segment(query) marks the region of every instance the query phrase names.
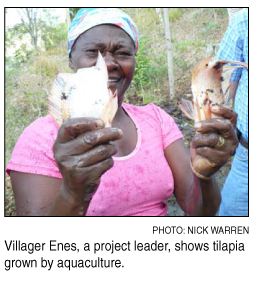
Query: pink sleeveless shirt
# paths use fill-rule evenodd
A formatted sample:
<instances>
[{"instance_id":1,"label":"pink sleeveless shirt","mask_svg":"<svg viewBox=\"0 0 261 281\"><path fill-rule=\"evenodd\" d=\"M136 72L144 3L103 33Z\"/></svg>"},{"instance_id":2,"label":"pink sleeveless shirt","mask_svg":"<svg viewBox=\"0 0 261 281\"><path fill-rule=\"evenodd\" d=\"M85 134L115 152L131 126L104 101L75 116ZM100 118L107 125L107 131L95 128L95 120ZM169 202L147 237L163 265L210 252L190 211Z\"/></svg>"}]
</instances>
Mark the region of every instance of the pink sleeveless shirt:
<instances>
[{"instance_id":1,"label":"pink sleeveless shirt","mask_svg":"<svg viewBox=\"0 0 261 281\"><path fill-rule=\"evenodd\" d=\"M181 132L175 123L172 117L156 106L152 104L140 107L126 104L122 104L125 110L136 125L138 138L136 147L132 153L124 157L113 157L114 161L114 166L103 175L101 179L101 184L93 197L87 212L86 216L165 216L167 212L166 200L172 195L174 188L174 180L170 169L164 155L164 151L166 147L178 139L183 137ZM43 175L51 177L62 178L53 156L52 147L57 135L59 128L51 116L47 115L38 119L26 128L20 137L15 147L7 167L7 174L12 170L20 172Z\"/></svg>"}]
</instances>

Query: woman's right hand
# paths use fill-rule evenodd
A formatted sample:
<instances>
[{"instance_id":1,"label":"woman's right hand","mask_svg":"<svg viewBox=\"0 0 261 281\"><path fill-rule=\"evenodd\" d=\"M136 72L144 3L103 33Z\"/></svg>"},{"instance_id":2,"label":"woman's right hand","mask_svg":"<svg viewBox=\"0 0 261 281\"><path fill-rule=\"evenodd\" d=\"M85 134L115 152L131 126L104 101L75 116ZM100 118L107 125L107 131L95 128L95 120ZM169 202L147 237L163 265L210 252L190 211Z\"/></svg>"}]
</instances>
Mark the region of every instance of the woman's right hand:
<instances>
[{"instance_id":1,"label":"woman's right hand","mask_svg":"<svg viewBox=\"0 0 261 281\"><path fill-rule=\"evenodd\" d=\"M122 136L122 132L120 129L112 128L104 128L104 124L101 120L93 118L72 118L65 121L61 127L53 147L54 157L61 173L63 177L63 184L62 188L77 200L84 201L89 201L99 186L101 176L114 165L111 156L115 154L117 150L111 141L119 140Z\"/></svg>"}]
</instances>

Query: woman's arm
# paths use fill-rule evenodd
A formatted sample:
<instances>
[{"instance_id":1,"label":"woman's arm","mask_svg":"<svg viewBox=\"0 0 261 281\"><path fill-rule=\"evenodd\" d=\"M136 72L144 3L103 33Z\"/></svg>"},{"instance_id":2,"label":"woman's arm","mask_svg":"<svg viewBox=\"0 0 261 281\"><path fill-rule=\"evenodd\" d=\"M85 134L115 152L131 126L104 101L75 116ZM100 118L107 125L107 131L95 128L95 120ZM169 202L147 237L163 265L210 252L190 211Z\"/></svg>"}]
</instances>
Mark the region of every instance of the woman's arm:
<instances>
[{"instance_id":1,"label":"woman's arm","mask_svg":"<svg viewBox=\"0 0 261 281\"><path fill-rule=\"evenodd\" d=\"M165 156L174 176L174 182L175 186L174 193L176 199L180 206L186 214L194 216L211 216L215 215L218 210L221 200L220 191L213 176L210 180L202 180L196 177L193 173L190 166L190 155L189 151L186 147L183 140L177 140L166 148L165 152Z\"/></svg>"},{"instance_id":2,"label":"woman's arm","mask_svg":"<svg viewBox=\"0 0 261 281\"><path fill-rule=\"evenodd\" d=\"M16 204L16 211L18 216L45 216L49 215L52 206L61 186L62 180L57 178L53 178L45 176L11 171L10 176Z\"/></svg>"},{"instance_id":3,"label":"woman's arm","mask_svg":"<svg viewBox=\"0 0 261 281\"><path fill-rule=\"evenodd\" d=\"M84 216L90 203L90 200L78 200L68 192L63 186L63 181L57 178L53 178L45 176L11 171L10 176L15 199L17 216Z\"/></svg>"}]
</instances>

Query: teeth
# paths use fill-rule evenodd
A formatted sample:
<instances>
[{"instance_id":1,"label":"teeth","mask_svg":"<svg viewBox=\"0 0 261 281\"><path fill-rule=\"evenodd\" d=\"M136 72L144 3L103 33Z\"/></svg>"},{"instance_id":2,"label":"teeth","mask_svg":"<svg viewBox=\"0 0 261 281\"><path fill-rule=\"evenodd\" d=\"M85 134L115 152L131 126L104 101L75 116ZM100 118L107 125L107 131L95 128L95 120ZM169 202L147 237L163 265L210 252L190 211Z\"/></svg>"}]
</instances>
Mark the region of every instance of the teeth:
<instances>
[{"instance_id":1,"label":"teeth","mask_svg":"<svg viewBox=\"0 0 261 281\"><path fill-rule=\"evenodd\" d=\"M117 82L119 80L117 79L110 79L107 81L112 82Z\"/></svg>"}]
</instances>

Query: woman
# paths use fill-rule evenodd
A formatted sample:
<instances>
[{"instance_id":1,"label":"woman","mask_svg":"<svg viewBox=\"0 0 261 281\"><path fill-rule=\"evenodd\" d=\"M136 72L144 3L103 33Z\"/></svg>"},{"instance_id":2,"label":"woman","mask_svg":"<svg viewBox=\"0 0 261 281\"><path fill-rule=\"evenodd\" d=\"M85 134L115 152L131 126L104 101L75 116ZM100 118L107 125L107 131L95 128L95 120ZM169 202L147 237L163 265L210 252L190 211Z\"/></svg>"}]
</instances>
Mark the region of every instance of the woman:
<instances>
[{"instance_id":1,"label":"woman","mask_svg":"<svg viewBox=\"0 0 261 281\"><path fill-rule=\"evenodd\" d=\"M10 173L16 201L18 215L93 216L165 216L167 212L166 200L174 193L181 208L189 215L216 215L220 202L220 192L212 176L227 160L237 147L237 139L233 128L236 118L235 113L222 106L211 107L213 112L223 118L206 121L195 125L197 133L193 138L191 146L191 156L184 144L181 133L173 119L162 110L153 104L141 107L124 104L122 99L133 78L135 66L135 55L138 49L138 31L135 24L129 16L117 9L84 8L79 11L70 27L68 50L70 67L75 71L81 68L90 67L96 64L98 51L103 55L108 69L110 89L114 92L117 88L119 108L113 121L112 128L105 128L101 120L90 118L70 118L59 129L50 115L38 119L26 129L18 141L7 168ZM224 141L218 146L221 134Z\"/></svg>"}]
</instances>

